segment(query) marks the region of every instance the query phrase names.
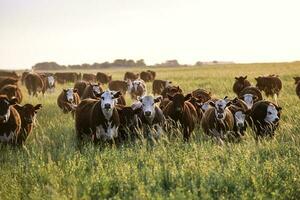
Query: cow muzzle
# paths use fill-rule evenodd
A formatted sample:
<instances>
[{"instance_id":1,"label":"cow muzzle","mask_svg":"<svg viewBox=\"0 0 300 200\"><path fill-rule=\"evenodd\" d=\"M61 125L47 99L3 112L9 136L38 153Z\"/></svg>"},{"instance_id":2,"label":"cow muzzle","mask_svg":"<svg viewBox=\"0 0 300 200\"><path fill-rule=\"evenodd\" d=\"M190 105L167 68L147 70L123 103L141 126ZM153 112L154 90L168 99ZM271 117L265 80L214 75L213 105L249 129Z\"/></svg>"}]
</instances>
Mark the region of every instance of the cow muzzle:
<instances>
[{"instance_id":1,"label":"cow muzzle","mask_svg":"<svg viewBox=\"0 0 300 200\"><path fill-rule=\"evenodd\" d=\"M146 111L145 110L144 115L148 117L151 116L151 112L150 111Z\"/></svg>"}]
</instances>

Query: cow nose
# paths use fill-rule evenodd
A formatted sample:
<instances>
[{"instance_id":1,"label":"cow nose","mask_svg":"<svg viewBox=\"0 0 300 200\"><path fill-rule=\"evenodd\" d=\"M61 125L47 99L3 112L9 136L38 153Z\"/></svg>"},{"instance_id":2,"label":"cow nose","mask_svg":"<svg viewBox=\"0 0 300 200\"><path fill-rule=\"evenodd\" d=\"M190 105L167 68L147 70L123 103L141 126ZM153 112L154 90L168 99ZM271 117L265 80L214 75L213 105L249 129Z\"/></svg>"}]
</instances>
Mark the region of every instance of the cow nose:
<instances>
[{"instance_id":1,"label":"cow nose","mask_svg":"<svg viewBox=\"0 0 300 200\"><path fill-rule=\"evenodd\" d=\"M218 119L222 119L223 117L223 115L221 114L219 114L217 115Z\"/></svg>"},{"instance_id":2,"label":"cow nose","mask_svg":"<svg viewBox=\"0 0 300 200\"><path fill-rule=\"evenodd\" d=\"M239 123L236 125L240 128L244 127L244 124L240 122L241 123Z\"/></svg>"},{"instance_id":3,"label":"cow nose","mask_svg":"<svg viewBox=\"0 0 300 200\"><path fill-rule=\"evenodd\" d=\"M151 114L151 112L149 111L145 111L145 116L150 116Z\"/></svg>"},{"instance_id":4,"label":"cow nose","mask_svg":"<svg viewBox=\"0 0 300 200\"><path fill-rule=\"evenodd\" d=\"M105 109L110 109L111 107L111 105L107 103L104 105Z\"/></svg>"},{"instance_id":5,"label":"cow nose","mask_svg":"<svg viewBox=\"0 0 300 200\"><path fill-rule=\"evenodd\" d=\"M279 118L275 118L274 122L277 123L279 120Z\"/></svg>"}]
</instances>

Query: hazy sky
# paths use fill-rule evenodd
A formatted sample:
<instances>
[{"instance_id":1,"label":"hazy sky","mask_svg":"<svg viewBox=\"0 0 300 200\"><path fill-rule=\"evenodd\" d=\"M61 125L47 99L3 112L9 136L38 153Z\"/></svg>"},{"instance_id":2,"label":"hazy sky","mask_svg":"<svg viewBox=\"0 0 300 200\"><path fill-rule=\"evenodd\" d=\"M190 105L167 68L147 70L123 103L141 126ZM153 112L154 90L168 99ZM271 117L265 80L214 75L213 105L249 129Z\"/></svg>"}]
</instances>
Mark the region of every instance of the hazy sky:
<instances>
[{"instance_id":1,"label":"hazy sky","mask_svg":"<svg viewBox=\"0 0 300 200\"><path fill-rule=\"evenodd\" d=\"M48 61L55 61L61 64L75 64L111 61L117 58L139 59L143 57L148 64L158 63L170 59L178 59L180 63L193 64L197 61L217 60L245 62L289 61L300 60L300 0L294 0L47 0L0 0L0 68L28 68L37 62Z\"/></svg>"}]
</instances>

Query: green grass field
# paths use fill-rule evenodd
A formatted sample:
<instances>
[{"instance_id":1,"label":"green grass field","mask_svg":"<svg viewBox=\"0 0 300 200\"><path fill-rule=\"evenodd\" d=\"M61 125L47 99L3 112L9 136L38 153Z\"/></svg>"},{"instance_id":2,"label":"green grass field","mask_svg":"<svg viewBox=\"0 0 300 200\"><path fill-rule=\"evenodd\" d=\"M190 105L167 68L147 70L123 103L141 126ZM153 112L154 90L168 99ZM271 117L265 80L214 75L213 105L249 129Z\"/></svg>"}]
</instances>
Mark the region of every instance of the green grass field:
<instances>
[{"instance_id":1,"label":"green grass field","mask_svg":"<svg viewBox=\"0 0 300 200\"><path fill-rule=\"evenodd\" d=\"M48 94L44 97L29 98L22 86L25 98L23 103L43 103L43 108L38 114L37 125L23 148L1 147L0 162L0 199L104 199L108 198L117 199L300 199L300 101L296 95L293 76L300 75L300 64L294 63L284 64L260 64L193 67L175 68L159 68L155 69L158 79L168 79L181 86L185 93L189 92L197 88L209 89L217 97L223 98L226 94L233 99L232 85L236 75L247 75L251 83L255 84L254 77L259 75L278 74L283 82L283 89L279 97L279 105L283 107L281 123L274 139L267 139L257 143L253 137L253 133L249 128L244 139L239 143L227 143L220 145L205 136L201 129L195 130L192 140L188 143L184 143L180 137L169 140L163 137L158 143L151 147L144 142L137 144L130 144L123 147L107 147L99 151L99 146L87 145L81 153L77 150L74 129L74 121L71 115L66 115L61 112L56 104L56 99L62 88L73 87L70 85L58 86L54 94ZM105 69L104 71L112 74L114 79L122 79L125 69ZM137 68L129 70L138 72L144 69ZM150 92L151 84L147 84Z\"/></svg>"}]
</instances>

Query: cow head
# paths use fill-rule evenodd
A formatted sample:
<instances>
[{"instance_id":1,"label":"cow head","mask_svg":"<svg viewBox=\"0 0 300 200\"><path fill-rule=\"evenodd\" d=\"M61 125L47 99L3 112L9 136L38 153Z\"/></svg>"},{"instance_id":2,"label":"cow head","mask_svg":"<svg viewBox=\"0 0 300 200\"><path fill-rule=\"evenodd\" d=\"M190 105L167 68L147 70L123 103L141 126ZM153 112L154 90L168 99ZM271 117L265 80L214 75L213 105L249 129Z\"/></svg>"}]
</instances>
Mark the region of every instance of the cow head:
<instances>
[{"instance_id":1,"label":"cow head","mask_svg":"<svg viewBox=\"0 0 300 200\"><path fill-rule=\"evenodd\" d=\"M50 86L50 88L54 87L55 81L54 77L52 76L48 76L47 78L49 86Z\"/></svg>"},{"instance_id":2,"label":"cow head","mask_svg":"<svg viewBox=\"0 0 300 200\"><path fill-rule=\"evenodd\" d=\"M116 100L122 95L120 91L114 92L116 91L112 91L106 90L108 91L103 92L100 94L101 104L101 108L104 114L105 113L112 112L112 111L114 108L117 101Z\"/></svg>"},{"instance_id":3,"label":"cow head","mask_svg":"<svg viewBox=\"0 0 300 200\"><path fill-rule=\"evenodd\" d=\"M244 94L241 98L246 104L249 110L250 109L251 109L254 103L258 98L256 95L250 94Z\"/></svg>"},{"instance_id":4,"label":"cow head","mask_svg":"<svg viewBox=\"0 0 300 200\"><path fill-rule=\"evenodd\" d=\"M17 92L18 90L17 86L15 85L7 85L1 88L1 93L6 95L9 99L13 99L11 98L18 96Z\"/></svg>"},{"instance_id":5,"label":"cow head","mask_svg":"<svg viewBox=\"0 0 300 200\"><path fill-rule=\"evenodd\" d=\"M74 93L78 92L77 91L77 89L70 88L68 89L63 89L63 90L65 94L65 96L68 102L73 103L74 101Z\"/></svg>"},{"instance_id":6,"label":"cow head","mask_svg":"<svg viewBox=\"0 0 300 200\"><path fill-rule=\"evenodd\" d=\"M141 101L141 105L143 113L143 114L147 120L153 120L155 115L155 107L156 107L155 103L161 102L162 98L163 97L159 96L155 98L152 96L144 96L139 99L140 103Z\"/></svg>"},{"instance_id":7,"label":"cow head","mask_svg":"<svg viewBox=\"0 0 300 200\"><path fill-rule=\"evenodd\" d=\"M14 97L11 99L10 100L7 96L3 95L0 95L0 123L7 123L10 117L10 107L11 105L15 105L17 103L17 99Z\"/></svg>"},{"instance_id":8,"label":"cow head","mask_svg":"<svg viewBox=\"0 0 300 200\"><path fill-rule=\"evenodd\" d=\"M218 120L224 120L226 116L225 109L230 105L231 105L232 102L227 100L227 95L224 99L220 99L215 102L211 101L209 102L209 106L210 105L215 108L215 115Z\"/></svg>"},{"instance_id":9,"label":"cow head","mask_svg":"<svg viewBox=\"0 0 300 200\"><path fill-rule=\"evenodd\" d=\"M42 107L41 103L34 106L30 104L26 104L22 106L23 105L16 104L15 107L19 113L22 119L22 123L30 124L34 123L37 111L41 109Z\"/></svg>"},{"instance_id":10,"label":"cow head","mask_svg":"<svg viewBox=\"0 0 300 200\"><path fill-rule=\"evenodd\" d=\"M93 93L96 97L100 97L102 91L101 86L101 84L100 83L96 84L89 83L89 84L92 89Z\"/></svg>"},{"instance_id":11,"label":"cow head","mask_svg":"<svg viewBox=\"0 0 300 200\"><path fill-rule=\"evenodd\" d=\"M240 129L244 127L245 126L246 114L243 110L239 110L235 112L234 115L236 126Z\"/></svg>"},{"instance_id":12,"label":"cow head","mask_svg":"<svg viewBox=\"0 0 300 200\"><path fill-rule=\"evenodd\" d=\"M264 88L263 79L265 78L261 77L256 77L255 79L257 82L256 86L259 90L263 90Z\"/></svg>"},{"instance_id":13,"label":"cow head","mask_svg":"<svg viewBox=\"0 0 300 200\"><path fill-rule=\"evenodd\" d=\"M175 112L179 113L183 113L182 112L184 108L184 103L187 99L188 100L192 98L192 96L193 95L189 94L186 96L185 96L181 93L176 93L176 94L172 96L168 94L168 96L169 100L173 102Z\"/></svg>"},{"instance_id":14,"label":"cow head","mask_svg":"<svg viewBox=\"0 0 300 200\"><path fill-rule=\"evenodd\" d=\"M300 81L300 77L293 77L294 81L295 79L295 84L296 84Z\"/></svg>"},{"instance_id":15,"label":"cow head","mask_svg":"<svg viewBox=\"0 0 300 200\"><path fill-rule=\"evenodd\" d=\"M243 76L245 77L241 76L239 77L235 77L235 80L239 82L242 82L247 79L247 76Z\"/></svg>"},{"instance_id":16,"label":"cow head","mask_svg":"<svg viewBox=\"0 0 300 200\"><path fill-rule=\"evenodd\" d=\"M264 121L268 123L272 123L277 124L275 123L279 122L280 116L280 112L282 109L282 108L270 103L267 107L265 119L264 117Z\"/></svg>"}]
</instances>

